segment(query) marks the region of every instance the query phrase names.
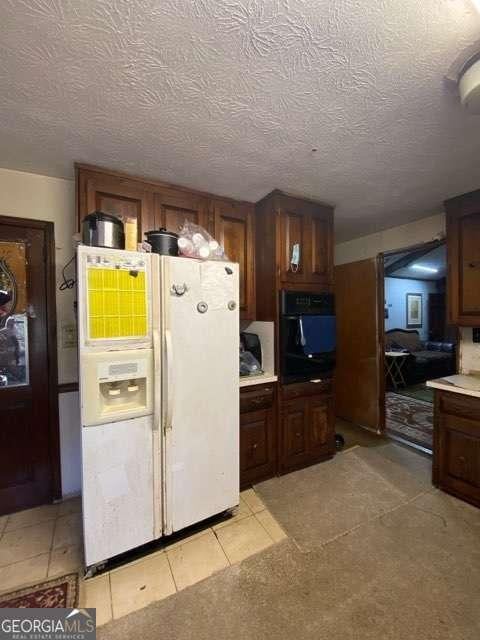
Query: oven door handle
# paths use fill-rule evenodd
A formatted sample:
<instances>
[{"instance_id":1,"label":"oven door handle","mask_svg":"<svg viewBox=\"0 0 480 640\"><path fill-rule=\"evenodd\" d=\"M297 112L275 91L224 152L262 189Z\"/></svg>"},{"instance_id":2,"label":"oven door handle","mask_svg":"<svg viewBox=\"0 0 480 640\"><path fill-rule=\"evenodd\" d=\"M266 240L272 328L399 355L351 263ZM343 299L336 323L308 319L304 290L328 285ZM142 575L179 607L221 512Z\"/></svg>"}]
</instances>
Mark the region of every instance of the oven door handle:
<instances>
[{"instance_id":1,"label":"oven door handle","mask_svg":"<svg viewBox=\"0 0 480 640\"><path fill-rule=\"evenodd\" d=\"M302 318L301 315L298 319L299 328L300 338L300 344L303 348L306 344L306 341L303 329L303 325Z\"/></svg>"}]
</instances>

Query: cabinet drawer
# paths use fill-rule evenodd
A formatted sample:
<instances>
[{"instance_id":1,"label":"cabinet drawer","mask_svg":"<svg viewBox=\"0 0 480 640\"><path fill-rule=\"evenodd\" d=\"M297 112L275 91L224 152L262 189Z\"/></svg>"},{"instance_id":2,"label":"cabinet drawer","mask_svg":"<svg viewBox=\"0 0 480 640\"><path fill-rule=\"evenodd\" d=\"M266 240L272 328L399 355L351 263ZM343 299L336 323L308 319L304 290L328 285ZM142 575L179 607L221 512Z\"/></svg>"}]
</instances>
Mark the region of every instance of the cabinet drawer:
<instances>
[{"instance_id":1,"label":"cabinet drawer","mask_svg":"<svg viewBox=\"0 0 480 640\"><path fill-rule=\"evenodd\" d=\"M258 387L253 390L241 390L240 395L240 413L270 408L273 403L273 397L274 391L273 386L269 385L264 387Z\"/></svg>"},{"instance_id":2,"label":"cabinet drawer","mask_svg":"<svg viewBox=\"0 0 480 640\"><path fill-rule=\"evenodd\" d=\"M446 392L448 393L441 393L439 399L439 409L441 414L448 414L474 420L480 421L480 399L474 398L459 394Z\"/></svg>"},{"instance_id":3,"label":"cabinet drawer","mask_svg":"<svg viewBox=\"0 0 480 640\"><path fill-rule=\"evenodd\" d=\"M282 398L287 400L324 393L329 394L332 390L332 379L324 379L318 382L304 382L285 385L281 387Z\"/></svg>"}]
</instances>

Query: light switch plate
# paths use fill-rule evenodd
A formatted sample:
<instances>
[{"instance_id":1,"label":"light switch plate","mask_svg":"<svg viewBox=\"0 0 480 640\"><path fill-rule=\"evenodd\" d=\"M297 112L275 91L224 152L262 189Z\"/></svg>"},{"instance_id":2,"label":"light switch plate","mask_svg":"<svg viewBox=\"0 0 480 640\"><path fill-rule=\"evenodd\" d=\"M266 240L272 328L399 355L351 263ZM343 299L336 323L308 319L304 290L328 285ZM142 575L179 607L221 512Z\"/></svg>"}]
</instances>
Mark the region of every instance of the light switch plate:
<instances>
[{"instance_id":1,"label":"light switch plate","mask_svg":"<svg viewBox=\"0 0 480 640\"><path fill-rule=\"evenodd\" d=\"M73 348L77 347L77 331L76 324L72 323L70 324L66 324L62 325L62 348Z\"/></svg>"}]
</instances>

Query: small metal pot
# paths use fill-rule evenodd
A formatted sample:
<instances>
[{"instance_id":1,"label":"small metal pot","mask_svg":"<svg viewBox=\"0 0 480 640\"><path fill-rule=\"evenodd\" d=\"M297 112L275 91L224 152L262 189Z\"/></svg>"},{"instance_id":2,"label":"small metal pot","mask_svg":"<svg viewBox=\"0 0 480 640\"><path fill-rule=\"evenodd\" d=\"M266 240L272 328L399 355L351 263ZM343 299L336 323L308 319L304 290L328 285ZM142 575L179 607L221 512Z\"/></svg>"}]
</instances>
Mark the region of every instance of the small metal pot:
<instances>
[{"instance_id":1,"label":"small metal pot","mask_svg":"<svg viewBox=\"0 0 480 640\"><path fill-rule=\"evenodd\" d=\"M172 232L168 231L164 228L161 228L157 230L152 230L145 233L146 239L152 248L152 252L162 255L178 256L178 235Z\"/></svg>"},{"instance_id":2,"label":"small metal pot","mask_svg":"<svg viewBox=\"0 0 480 640\"><path fill-rule=\"evenodd\" d=\"M99 211L95 211L85 217L82 222L82 241L85 245L108 248L123 249L125 248L124 226L122 220L112 215Z\"/></svg>"}]
</instances>

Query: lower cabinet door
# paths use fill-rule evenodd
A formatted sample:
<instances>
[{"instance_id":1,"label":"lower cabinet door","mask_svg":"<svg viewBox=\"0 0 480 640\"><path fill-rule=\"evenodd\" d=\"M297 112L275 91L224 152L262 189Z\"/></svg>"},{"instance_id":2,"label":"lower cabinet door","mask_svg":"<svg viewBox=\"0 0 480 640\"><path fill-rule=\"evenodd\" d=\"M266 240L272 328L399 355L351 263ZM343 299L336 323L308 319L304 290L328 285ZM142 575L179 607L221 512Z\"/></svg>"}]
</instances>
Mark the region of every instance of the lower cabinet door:
<instances>
[{"instance_id":1,"label":"lower cabinet door","mask_svg":"<svg viewBox=\"0 0 480 640\"><path fill-rule=\"evenodd\" d=\"M465 428L467 421L449 416L445 416L442 420L442 429L440 439L440 458L439 483L441 487L468 501L480 506L480 437L473 428L467 432ZM461 423L462 430L452 428L455 419Z\"/></svg>"},{"instance_id":2,"label":"lower cabinet door","mask_svg":"<svg viewBox=\"0 0 480 640\"><path fill-rule=\"evenodd\" d=\"M283 458L282 463L285 468L296 466L303 458L307 450L307 435L308 413L308 398L300 398L283 403L282 411L282 440Z\"/></svg>"},{"instance_id":3,"label":"lower cabinet door","mask_svg":"<svg viewBox=\"0 0 480 640\"><path fill-rule=\"evenodd\" d=\"M313 397L309 399L309 405L310 412L308 428L308 449L313 453L323 451L327 453L329 449L333 449L334 445L333 410L333 402L331 397Z\"/></svg>"},{"instance_id":4,"label":"lower cabinet door","mask_svg":"<svg viewBox=\"0 0 480 640\"><path fill-rule=\"evenodd\" d=\"M254 482L270 477L275 471L275 452L273 408L248 412L240 414L240 483L242 488Z\"/></svg>"}]
</instances>

